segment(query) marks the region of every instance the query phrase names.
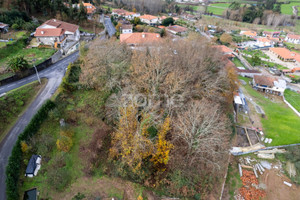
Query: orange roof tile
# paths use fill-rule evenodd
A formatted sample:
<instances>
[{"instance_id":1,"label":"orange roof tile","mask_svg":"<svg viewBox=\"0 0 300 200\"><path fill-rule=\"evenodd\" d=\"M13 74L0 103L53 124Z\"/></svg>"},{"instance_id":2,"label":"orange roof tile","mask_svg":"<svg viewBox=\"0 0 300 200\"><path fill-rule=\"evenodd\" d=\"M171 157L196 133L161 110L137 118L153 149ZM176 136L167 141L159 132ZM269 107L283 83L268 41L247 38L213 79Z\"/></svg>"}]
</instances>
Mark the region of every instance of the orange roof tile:
<instances>
[{"instance_id":1,"label":"orange roof tile","mask_svg":"<svg viewBox=\"0 0 300 200\"><path fill-rule=\"evenodd\" d=\"M57 37L63 35L64 32L63 29L59 28L41 28L43 29L37 28L34 36L39 37Z\"/></svg>"},{"instance_id":2,"label":"orange roof tile","mask_svg":"<svg viewBox=\"0 0 300 200\"><path fill-rule=\"evenodd\" d=\"M258 35L257 34L255 31L245 31L241 33L243 35L250 36L254 37Z\"/></svg>"},{"instance_id":3,"label":"orange roof tile","mask_svg":"<svg viewBox=\"0 0 300 200\"><path fill-rule=\"evenodd\" d=\"M161 40L161 38L159 34L155 33L132 33L128 34L120 34L120 42L123 42L129 44L136 44L134 45L141 44L147 44L157 42Z\"/></svg>"},{"instance_id":4,"label":"orange roof tile","mask_svg":"<svg viewBox=\"0 0 300 200\"><path fill-rule=\"evenodd\" d=\"M290 34L287 35L288 38L300 40L300 35Z\"/></svg>"},{"instance_id":5,"label":"orange roof tile","mask_svg":"<svg viewBox=\"0 0 300 200\"><path fill-rule=\"evenodd\" d=\"M264 43L269 42L270 42L272 41L267 38L258 38L257 41L264 42Z\"/></svg>"},{"instance_id":6,"label":"orange roof tile","mask_svg":"<svg viewBox=\"0 0 300 200\"><path fill-rule=\"evenodd\" d=\"M216 46L212 46L223 52L224 53L233 53L233 50L232 50L226 46L224 45L214 45Z\"/></svg>"},{"instance_id":7,"label":"orange roof tile","mask_svg":"<svg viewBox=\"0 0 300 200\"><path fill-rule=\"evenodd\" d=\"M139 17L142 19L151 20L155 19L159 18L158 17L151 15L143 15Z\"/></svg>"},{"instance_id":8,"label":"orange roof tile","mask_svg":"<svg viewBox=\"0 0 300 200\"><path fill-rule=\"evenodd\" d=\"M277 48L269 48L269 50L275 53L281 57L285 59L298 59L299 55L295 52L291 52L291 51L285 48L279 47L275 47Z\"/></svg>"},{"instance_id":9,"label":"orange roof tile","mask_svg":"<svg viewBox=\"0 0 300 200\"><path fill-rule=\"evenodd\" d=\"M79 27L79 26L65 22L58 20L54 19L50 19L52 20L49 20L42 24L43 25L47 24L48 25L57 27L55 28L60 28L64 30L65 31L74 32L72 33L76 32L76 31Z\"/></svg>"}]
</instances>

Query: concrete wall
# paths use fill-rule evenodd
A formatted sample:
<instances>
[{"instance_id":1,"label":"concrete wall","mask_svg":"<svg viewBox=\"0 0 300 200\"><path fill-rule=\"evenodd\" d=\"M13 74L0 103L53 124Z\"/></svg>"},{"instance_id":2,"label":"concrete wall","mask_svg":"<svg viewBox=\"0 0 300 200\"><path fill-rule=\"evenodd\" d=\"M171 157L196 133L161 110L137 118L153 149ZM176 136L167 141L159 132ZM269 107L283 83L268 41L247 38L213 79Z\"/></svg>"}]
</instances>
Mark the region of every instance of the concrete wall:
<instances>
[{"instance_id":1,"label":"concrete wall","mask_svg":"<svg viewBox=\"0 0 300 200\"><path fill-rule=\"evenodd\" d=\"M51 56L52 63L57 63L55 62L59 61L62 56L62 51L60 50L58 50L55 54Z\"/></svg>"}]
</instances>

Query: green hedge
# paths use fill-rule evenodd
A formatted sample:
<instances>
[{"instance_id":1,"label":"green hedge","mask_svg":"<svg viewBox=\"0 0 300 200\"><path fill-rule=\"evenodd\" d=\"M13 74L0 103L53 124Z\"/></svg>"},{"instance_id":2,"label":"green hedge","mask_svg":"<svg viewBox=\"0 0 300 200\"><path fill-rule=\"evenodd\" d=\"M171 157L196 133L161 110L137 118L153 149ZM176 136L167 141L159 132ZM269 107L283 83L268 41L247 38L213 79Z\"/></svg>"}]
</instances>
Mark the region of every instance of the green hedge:
<instances>
[{"instance_id":1,"label":"green hedge","mask_svg":"<svg viewBox=\"0 0 300 200\"><path fill-rule=\"evenodd\" d=\"M21 141L26 141L35 134L36 134L44 120L48 117L48 112L54 108L55 107L55 103L50 100L47 100L47 101L39 110L34 116L23 132L19 135L18 139L13 149L6 168L6 191L7 199L9 200L13 200L20 199L18 184L19 186L19 179L21 171L22 154L21 147Z\"/></svg>"}]
</instances>

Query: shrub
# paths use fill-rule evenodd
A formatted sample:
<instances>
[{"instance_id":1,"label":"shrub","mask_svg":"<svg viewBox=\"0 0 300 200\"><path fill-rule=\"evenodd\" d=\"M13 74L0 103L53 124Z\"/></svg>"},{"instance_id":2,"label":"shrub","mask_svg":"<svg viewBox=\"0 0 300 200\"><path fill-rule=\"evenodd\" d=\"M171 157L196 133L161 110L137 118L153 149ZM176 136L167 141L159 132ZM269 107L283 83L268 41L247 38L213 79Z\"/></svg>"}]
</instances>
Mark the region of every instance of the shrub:
<instances>
[{"instance_id":1,"label":"shrub","mask_svg":"<svg viewBox=\"0 0 300 200\"><path fill-rule=\"evenodd\" d=\"M16 23L12 25L12 29L17 30L20 28L18 24L16 24Z\"/></svg>"},{"instance_id":2,"label":"shrub","mask_svg":"<svg viewBox=\"0 0 300 200\"><path fill-rule=\"evenodd\" d=\"M67 169L66 168L62 168L52 167L53 168L49 168L47 175L48 179L47 180L48 185L51 185L55 190L59 191L63 191L71 182L72 177L70 171Z\"/></svg>"},{"instance_id":3,"label":"shrub","mask_svg":"<svg viewBox=\"0 0 300 200\"><path fill-rule=\"evenodd\" d=\"M66 152L68 152L71 148L73 144L72 139L70 137L64 136L60 136L60 137L57 141L56 143L58 150Z\"/></svg>"}]
</instances>

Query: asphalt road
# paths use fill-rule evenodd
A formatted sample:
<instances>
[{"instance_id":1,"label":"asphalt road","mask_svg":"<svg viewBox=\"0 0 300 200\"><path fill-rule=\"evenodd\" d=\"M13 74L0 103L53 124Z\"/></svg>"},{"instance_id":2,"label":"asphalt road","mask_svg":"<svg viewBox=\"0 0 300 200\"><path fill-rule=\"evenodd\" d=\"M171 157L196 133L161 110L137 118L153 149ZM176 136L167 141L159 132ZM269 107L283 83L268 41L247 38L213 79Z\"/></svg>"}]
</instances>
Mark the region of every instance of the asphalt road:
<instances>
[{"instance_id":1,"label":"asphalt road","mask_svg":"<svg viewBox=\"0 0 300 200\"><path fill-rule=\"evenodd\" d=\"M110 37L114 35L116 32L116 30L113 24L112 23L110 18L106 18L105 16L104 21L104 25Z\"/></svg>"},{"instance_id":2,"label":"asphalt road","mask_svg":"<svg viewBox=\"0 0 300 200\"><path fill-rule=\"evenodd\" d=\"M37 97L25 112L18 120L7 135L0 144L0 200L6 200L5 169L8 162L9 157L14 146L17 140L18 136L25 128L31 119L38 110L43 104L46 100L50 98L59 86L62 81L62 79L65 74L65 70L69 64L69 63L73 62L78 59L79 53L77 52L65 58L46 69L40 72L40 76L49 79L44 89ZM16 88L31 82L37 80L37 76L33 75L11 84L0 87L0 94Z\"/></svg>"}]
</instances>

